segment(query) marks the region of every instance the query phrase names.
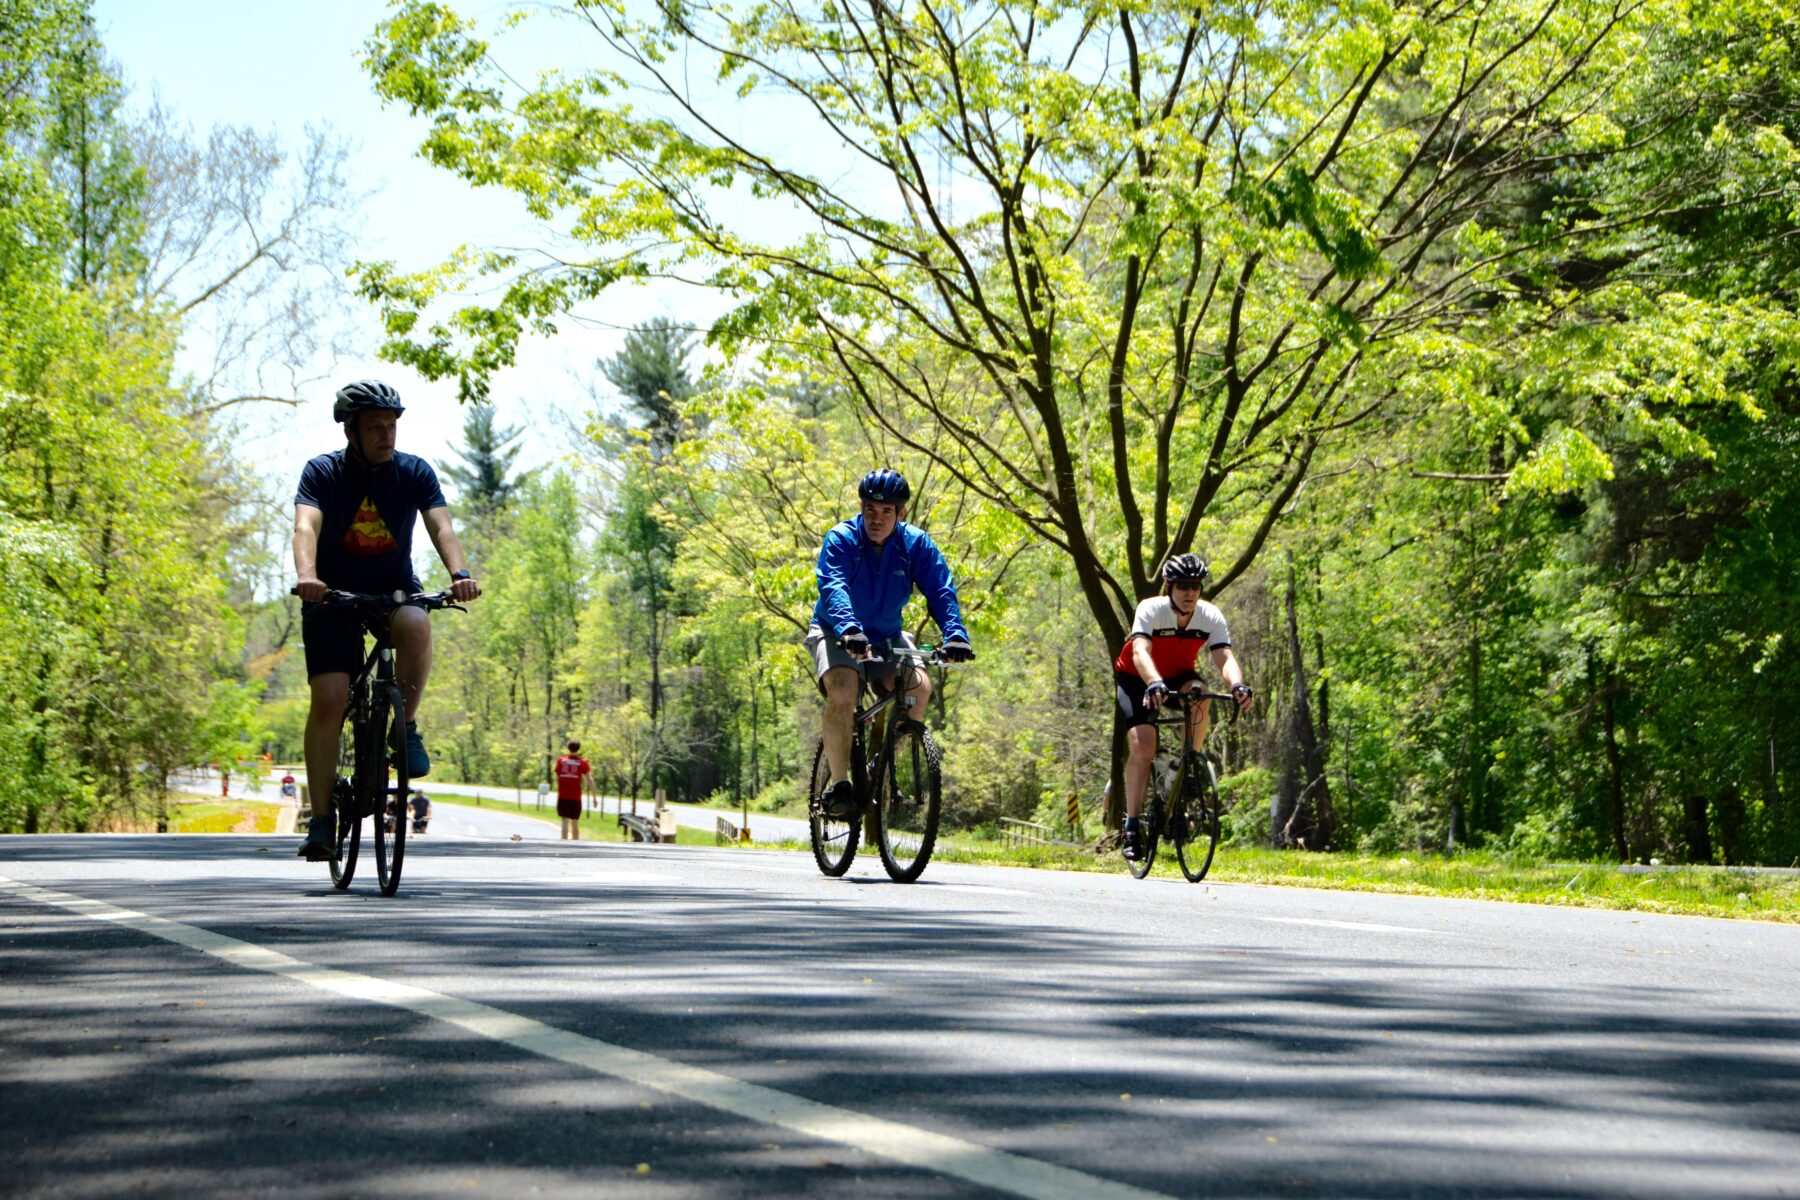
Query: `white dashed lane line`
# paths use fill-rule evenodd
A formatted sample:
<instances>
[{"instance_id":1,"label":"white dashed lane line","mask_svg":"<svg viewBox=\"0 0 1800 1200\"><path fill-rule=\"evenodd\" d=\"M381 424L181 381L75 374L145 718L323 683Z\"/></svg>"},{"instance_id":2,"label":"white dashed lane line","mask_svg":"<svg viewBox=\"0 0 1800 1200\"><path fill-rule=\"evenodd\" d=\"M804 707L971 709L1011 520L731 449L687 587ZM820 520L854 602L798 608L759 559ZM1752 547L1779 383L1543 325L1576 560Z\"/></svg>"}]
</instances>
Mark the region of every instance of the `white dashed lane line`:
<instances>
[{"instance_id":1,"label":"white dashed lane line","mask_svg":"<svg viewBox=\"0 0 1800 1200\"><path fill-rule=\"evenodd\" d=\"M1035 1200L1158 1200L1160 1194L925 1130L805 1098L637 1050L580 1035L483 1004L418 987L320 965L209 930L75 895L0 877L0 894L55 907L205 953L244 969L268 972L344 998L404 1009L537 1056L559 1061L755 1121L862 1150L915 1168Z\"/></svg>"}]
</instances>

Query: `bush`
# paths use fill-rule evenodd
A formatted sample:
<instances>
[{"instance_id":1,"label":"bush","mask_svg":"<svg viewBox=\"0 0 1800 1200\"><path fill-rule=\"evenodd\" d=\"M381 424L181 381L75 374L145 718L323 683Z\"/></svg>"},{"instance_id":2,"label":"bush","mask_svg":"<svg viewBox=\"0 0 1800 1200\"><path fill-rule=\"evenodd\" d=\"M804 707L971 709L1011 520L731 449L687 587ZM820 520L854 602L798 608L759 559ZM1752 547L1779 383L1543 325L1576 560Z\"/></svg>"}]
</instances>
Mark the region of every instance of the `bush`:
<instances>
[{"instance_id":1,"label":"bush","mask_svg":"<svg viewBox=\"0 0 1800 1200\"><path fill-rule=\"evenodd\" d=\"M1267 844L1276 779L1274 772L1268 768L1253 767L1221 779L1219 783L1223 813L1221 824L1221 842L1228 844Z\"/></svg>"}]
</instances>

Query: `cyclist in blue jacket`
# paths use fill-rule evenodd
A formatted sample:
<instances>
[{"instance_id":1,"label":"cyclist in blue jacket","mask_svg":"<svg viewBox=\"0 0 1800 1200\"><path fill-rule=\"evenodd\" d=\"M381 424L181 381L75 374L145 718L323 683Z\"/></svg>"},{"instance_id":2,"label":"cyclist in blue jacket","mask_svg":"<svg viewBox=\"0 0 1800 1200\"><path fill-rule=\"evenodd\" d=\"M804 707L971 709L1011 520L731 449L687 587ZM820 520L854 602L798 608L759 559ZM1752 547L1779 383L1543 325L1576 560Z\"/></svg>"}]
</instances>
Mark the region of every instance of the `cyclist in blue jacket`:
<instances>
[{"instance_id":1,"label":"cyclist in blue jacket","mask_svg":"<svg viewBox=\"0 0 1800 1200\"><path fill-rule=\"evenodd\" d=\"M814 661L816 677L826 700L822 732L832 780L824 800L827 812L844 819L855 815L857 804L850 776L850 752L856 699L863 677L885 691L896 686L896 669L891 663L871 661L873 654L890 646L913 647L914 641L901 627L901 613L916 586L943 636L939 654L949 661L969 661L975 657L961 619L953 576L941 552L927 533L904 522L911 488L903 476L889 467L870 471L860 483L861 513L831 529L824 537L817 565L819 598L804 642ZM912 712L922 717L931 692L929 676L914 671L907 694L915 699Z\"/></svg>"}]
</instances>

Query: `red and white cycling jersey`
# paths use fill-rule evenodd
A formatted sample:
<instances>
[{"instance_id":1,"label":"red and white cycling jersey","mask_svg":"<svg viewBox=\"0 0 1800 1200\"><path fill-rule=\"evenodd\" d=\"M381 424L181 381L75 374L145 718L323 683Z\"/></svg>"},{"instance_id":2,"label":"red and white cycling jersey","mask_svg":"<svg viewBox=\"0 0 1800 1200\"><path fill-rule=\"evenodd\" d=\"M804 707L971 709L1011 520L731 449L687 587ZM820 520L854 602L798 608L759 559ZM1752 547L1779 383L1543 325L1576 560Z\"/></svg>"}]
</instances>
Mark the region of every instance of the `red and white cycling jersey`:
<instances>
[{"instance_id":1,"label":"red and white cycling jersey","mask_svg":"<svg viewBox=\"0 0 1800 1200\"><path fill-rule=\"evenodd\" d=\"M1116 672L1137 675L1138 671L1133 652L1133 641L1141 637L1149 640L1151 658L1159 676L1166 679L1193 670L1201 651L1228 647L1231 643L1225 618L1218 608L1203 600L1198 601L1186 628L1181 628L1170 600L1166 595L1145 599L1137 608L1132 629L1114 664Z\"/></svg>"}]
</instances>

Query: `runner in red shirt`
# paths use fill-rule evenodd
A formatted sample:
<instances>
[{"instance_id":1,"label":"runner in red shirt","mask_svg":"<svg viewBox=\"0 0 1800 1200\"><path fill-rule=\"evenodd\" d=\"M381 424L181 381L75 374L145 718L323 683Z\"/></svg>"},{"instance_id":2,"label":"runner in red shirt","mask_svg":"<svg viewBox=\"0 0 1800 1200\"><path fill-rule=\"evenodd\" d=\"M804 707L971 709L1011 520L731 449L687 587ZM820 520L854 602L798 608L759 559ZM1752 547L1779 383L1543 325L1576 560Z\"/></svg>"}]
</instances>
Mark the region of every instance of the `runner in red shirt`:
<instances>
[{"instance_id":1,"label":"runner in red shirt","mask_svg":"<svg viewBox=\"0 0 1800 1200\"><path fill-rule=\"evenodd\" d=\"M557 783L557 810L562 823L562 839L579 841L579 819L581 815L584 780L592 792L591 771L589 762L579 755L580 741L570 740L567 744L568 753L556 760L554 770Z\"/></svg>"},{"instance_id":2,"label":"runner in red shirt","mask_svg":"<svg viewBox=\"0 0 1800 1200\"><path fill-rule=\"evenodd\" d=\"M1156 727L1150 722L1172 688L1184 689L1199 682L1196 666L1201 649L1206 649L1243 710L1249 707L1252 693L1233 652L1224 615L1199 595L1210 575L1206 562L1195 554L1173 556L1163 567L1164 594L1144 600L1137 608L1133 627L1114 664L1117 700L1127 726L1128 759L1125 767L1126 817L1122 834L1122 852L1129 860L1143 857L1141 814L1156 746ZM1196 747L1204 741L1209 715L1209 701L1191 709Z\"/></svg>"}]
</instances>

